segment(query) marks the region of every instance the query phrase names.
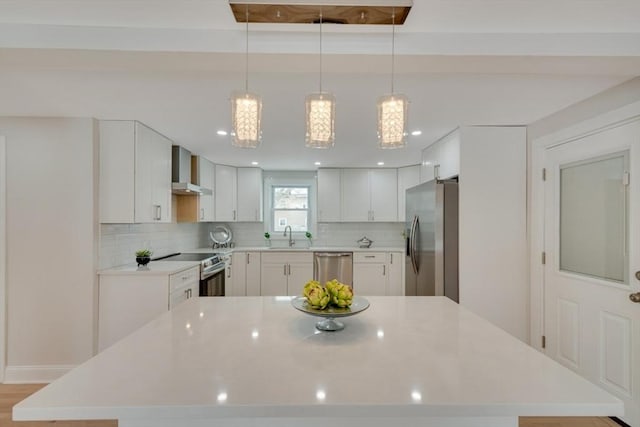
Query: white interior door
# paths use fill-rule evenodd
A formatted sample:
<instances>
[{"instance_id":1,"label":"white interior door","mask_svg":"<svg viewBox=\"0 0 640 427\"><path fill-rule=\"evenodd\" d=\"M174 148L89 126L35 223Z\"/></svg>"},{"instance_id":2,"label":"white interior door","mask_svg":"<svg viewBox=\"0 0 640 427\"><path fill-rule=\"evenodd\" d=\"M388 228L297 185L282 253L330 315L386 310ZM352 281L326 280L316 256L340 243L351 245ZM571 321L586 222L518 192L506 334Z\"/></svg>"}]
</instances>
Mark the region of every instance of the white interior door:
<instances>
[{"instance_id":1,"label":"white interior door","mask_svg":"<svg viewBox=\"0 0 640 427\"><path fill-rule=\"evenodd\" d=\"M640 304L632 302L634 295L640 297L640 276L635 275L640 269L640 122L636 121L547 149L545 153L546 182L545 187L545 244L546 260L544 276L545 286L544 332L546 339L546 354L625 401L625 421L632 426L640 426Z\"/></svg>"}]
</instances>

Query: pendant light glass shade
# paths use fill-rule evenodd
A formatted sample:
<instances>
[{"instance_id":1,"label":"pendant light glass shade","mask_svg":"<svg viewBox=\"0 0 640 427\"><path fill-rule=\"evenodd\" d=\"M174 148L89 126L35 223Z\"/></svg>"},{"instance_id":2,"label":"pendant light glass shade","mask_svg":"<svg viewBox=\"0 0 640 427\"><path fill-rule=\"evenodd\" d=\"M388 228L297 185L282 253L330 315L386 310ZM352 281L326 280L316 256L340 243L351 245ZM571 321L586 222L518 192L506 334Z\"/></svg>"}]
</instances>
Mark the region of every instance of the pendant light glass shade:
<instances>
[{"instance_id":1,"label":"pendant light glass shade","mask_svg":"<svg viewBox=\"0 0 640 427\"><path fill-rule=\"evenodd\" d=\"M319 92L307 95L305 99L306 113L306 134L305 139L306 147L322 149L330 148L334 146L335 136L334 128L335 114L335 97L331 93L323 92L322 87L322 13L320 13L319 26L319 53L320 64L319 81Z\"/></svg>"},{"instance_id":2,"label":"pendant light glass shade","mask_svg":"<svg viewBox=\"0 0 640 427\"><path fill-rule=\"evenodd\" d=\"M249 13L247 4L246 15L246 41L245 64L245 90L242 92L233 92L231 96L232 118L232 129L233 127L232 145L243 148L256 148L260 144L262 135L261 128L262 100L260 96L249 92L248 87L248 53L249 49L248 44L248 31Z\"/></svg>"},{"instance_id":3,"label":"pendant light glass shade","mask_svg":"<svg viewBox=\"0 0 640 427\"><path fill-rule=\"evenodd\" d=\"M323 149L333 147L335 139L334 127L335 115L335 98L332 94L324 92L308 94L305 100L306 110L306 137L305 139L307 147Z\"/></svg>"},{"instance_id":4,"label":"pendant light glass shade","mask_svg":"<svg viewBox=\"0 0 640 427\"><path fill-rule=\"evenodd\" d=\"M231 97L233 134L232 145L243 148L256 148L259 144L261 140L261 120L262 104L261 97L255 94L247 92L234 92Z\"/></svg>"},{"instance_id":5,"label":"pendant light glass shade","mask_svg":"<svg viewBox=\"0 0 640 427\"><path fill-rule=\"evenodd\" d=\"M378 116L378 135L379 147L383 149L391 149L404 147L406 144L406 128L408 108L408 99L405 95L399 94L394 94L380 97L377 104Z\"/></svg>"},{"instance_id":6,"label":"pendant light glass shade","mask_svg":"<svg viewBox=\"0 0 640 427\"><path fill-rule=\"evenodd\" d=\"M395 9L392 12L392 40L391 63L391 95L379 97L377 105L378 115L378 139L379 147L383 149L390 149L401 148L406 145L406 132L408 113L408 99L405 95L394 93L395 52Z\"/></svg>"}]
</instances>

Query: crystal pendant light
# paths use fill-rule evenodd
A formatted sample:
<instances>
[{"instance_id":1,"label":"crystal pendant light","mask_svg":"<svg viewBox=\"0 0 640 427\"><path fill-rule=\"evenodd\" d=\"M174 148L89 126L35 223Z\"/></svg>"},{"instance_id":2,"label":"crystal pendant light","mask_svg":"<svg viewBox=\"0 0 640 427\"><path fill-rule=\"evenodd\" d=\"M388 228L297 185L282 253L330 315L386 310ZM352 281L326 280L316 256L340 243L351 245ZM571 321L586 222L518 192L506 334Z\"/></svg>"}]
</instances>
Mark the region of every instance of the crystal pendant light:
<instances>
[{"instance_id":1,"label":"crystal pendant light","mask_svg":"<svg viewBox=\"0 0 640 427\"><path fill-rule=\"evenodd\" d=\"M408 113L408 98L402 94L394 94L395 31L395 9L392 12L392 45L391 88L391 94L380 97L377 104L378 116L378 137L379 147L383 149L391 149L404 147L406 144L406 132Z\"/></svg>"},{"instance_id":2,"label":"crystal pendant light","mask_svg":"<svg viewBox=\"0 0 640 427\"><path fill-rule=\"evenodd\" d=\"M232 118L233 135L232 138L232 145L244 148L256 148L260 144L262 136L261 131L261 124L262 102L260 95L248 92L248 36L249 13L247 4L246 15L246 45L245 68L245 88L244 92L234 91L231 96Z\"/></svg>"},{"instance_id":3,"label":"crystal pendant light","mask_svg":"<svg viewBox=\"0 0 640 427\"><path fill-rule=\"evenodd\" d=\"M305 98L306 114L306 134L305 141L307 147L325 149L333 146L335 138L334 126L335 114L335 97L330 93L322 92L322 13L320 13L320 19L319 23L320 29L320 77L319 92L310 94Z\"/></svg>"}]
</instances>

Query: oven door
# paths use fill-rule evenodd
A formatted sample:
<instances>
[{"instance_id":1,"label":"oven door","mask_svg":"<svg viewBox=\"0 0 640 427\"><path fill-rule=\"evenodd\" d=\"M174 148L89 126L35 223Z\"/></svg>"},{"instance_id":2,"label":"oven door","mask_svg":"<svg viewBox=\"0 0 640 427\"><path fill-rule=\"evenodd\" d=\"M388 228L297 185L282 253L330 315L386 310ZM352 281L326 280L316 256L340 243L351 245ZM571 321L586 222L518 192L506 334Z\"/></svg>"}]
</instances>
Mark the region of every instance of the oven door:
<instances>
[{"instance_id":1,"label":"oven door","mask_svg":"<svg viewBox=\"0 0 640 427\"><path fill-rule=\"evenodd\" d=\"M212 271L204 274L200 281L200 290L199 294L201 297L214 296L225 296L225 266L223 265L219 268L215 269Z\"/></svg>"}]
</instances>

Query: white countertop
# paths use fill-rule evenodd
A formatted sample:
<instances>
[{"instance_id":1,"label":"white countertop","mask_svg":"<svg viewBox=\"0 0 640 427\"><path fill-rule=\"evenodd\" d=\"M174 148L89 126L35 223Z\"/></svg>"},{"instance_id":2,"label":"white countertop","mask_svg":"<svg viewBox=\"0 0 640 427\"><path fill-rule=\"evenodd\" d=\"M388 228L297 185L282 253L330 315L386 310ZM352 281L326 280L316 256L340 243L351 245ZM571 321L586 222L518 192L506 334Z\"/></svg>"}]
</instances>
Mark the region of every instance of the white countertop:
<instances>
[{"instance_id":1,"label":"white countertop","mask_svg":"<svg viewBox=\"0 0 640 427\"><path fill-rule=\"evenodd\" d=\"M329 251L338 252L405 252L405 247L375 247L369 248L347 247L317 246L313 246L308 248L301 245L298 247L264 247L266 246L258 247L237 247L233 248L233 251L264 251L268 252L279 251L292 251L325 252Z\"/></svg>"},{"instance_id":2,"label":"white countertop","mask_svg":"<svg viewBox=\"0 0 640 427\"><path fill-rule=\"evenodd\" d=\"M318 332L314 326L317 319L295 310L287 297L229 297L221 298L195 298L168 312L15 406L14 420L85 419L120 419L125 426L170 425L207 425L202 419L216 419L217 425L233 425L233 419L251 419L262 425L299 425L303 418L315 426L324 424L323 417L344 417L342 425L360 425L353 421L364 415L375 425L388 425L390 416L406 420L400 426L414 425L405 419L435 419L430 425L482 425L517 426L517 416L621 415L624 407L619 400L540 353L444 297L369 297L370 309L343 320L347 328L338 332Z\"/></svg>"},{"instance_id":3,"label":"white countertop","mask_svg":"<svg viewBox=\"0 0 640 427\"><path fill-rule=\"evenodd\" d=\"M100 270L96 273L100 275L129 275L133 274L150 275L168 275L180 272L200 265L198 261L152 261L147 265L148 269L139 269L136 263Z\"/></svg>"}]
</instances>

